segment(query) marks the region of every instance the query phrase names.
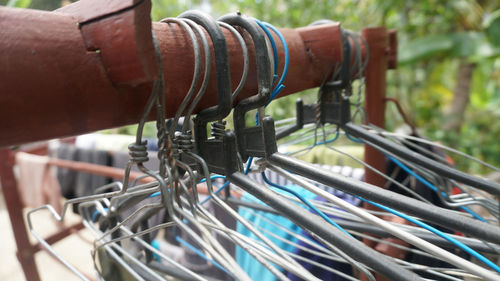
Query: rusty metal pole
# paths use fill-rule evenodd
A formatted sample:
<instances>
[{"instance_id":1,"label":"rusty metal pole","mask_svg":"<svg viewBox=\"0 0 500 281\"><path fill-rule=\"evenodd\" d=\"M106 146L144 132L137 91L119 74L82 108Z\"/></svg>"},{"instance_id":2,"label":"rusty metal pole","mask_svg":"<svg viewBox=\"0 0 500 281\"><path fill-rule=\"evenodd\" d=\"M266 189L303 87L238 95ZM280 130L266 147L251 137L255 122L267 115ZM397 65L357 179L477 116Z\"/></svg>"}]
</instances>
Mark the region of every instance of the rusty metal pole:
<instances>
[{"instance_id":1,"label":"rusty metal pole","mask_svg":"<svg viewBox=\"0 0 500 281\"><path fill-rule=\"evenodd\" d=\"M137 123L151 90L151 82L155 75L156 67L151 32L155 33L160 46L166 86L167 115L172 117L188 89L192 78L194 60L190 40L185 31L175 24L151 23L146 0L112 0L108 1L82 0L55 12L48 12L24 9L0 8L0 106L0 147L33 141L81 134L102 129ZM341 36L339 23L295 29L280 29L287 41L290 52L290 66L282 96L318 86L331 67L341 60ZM230 58L232 86L236 87L241 76L243 62L241 48L238 42L229 31L224 29ZM258 91L253 46L249 44L251 65L246 85L237 98L241 99L253 95ZM196 111L216 104L215 70L205 94ZM282 70L283 54L280 41L276 38ZM94 6L94 10L81 7L84 2ZM110 3L111 7L99 8L104 3ZM130 7L122 8L123 3L129 3ZM143 35L149 31L150 39ZM98 17L89 14L96 13Z\"/></svg>"},{"instance_id":2,"label":"rusty metal pole","mask_svg":"<svg viewBox=\"0 0 500 281\"><path fill-rule=\"evenodd\" d=\"M17 187L17 183L13 171L13 160L10 149L0 149L0 177L2 190L12 227L12 229L16 243L17 249L17 257L23 270L26 280L32 281L39 281L41 280L36 266L35 257L36 250L33 250L28 234L23 212L23 204L21 200L21 196Z\"/></svg>"},{"instance_id":3,"label":"rusty metal pole","mask_svg":"<svg viewBox=\"0 0 500 281\"><path fill-rule=\"evenodd\" d=\"M362 30L362 34L366 41L369 47L369 60L365 72L365 106L367 122L376 126L383 128L385 127L385 106L386 78L387 64L388 34L385 27L377 27L373 28L366 28ZM385 158L382 153L372 147L365 145L364 161L379 171L385 173ZM381 187L385 184L385 179L366 167L365 170L365 182ZM371 208L371 205L365 203L365 208Z\"/></svg>"},{"instance_id":4,"label":"rusty metal pole","mask_svg":"<svg viewBox=\"0 0 500 281\"><path fill-rule=\"evenodd\" d=\"M385 129L386 75L387 69L395 69L397 66L397 34L395 30L387 31L385 27L375 27L373 28L366 28L362 30L362 34L366 41L369 47L369 60L365 72L365 107L367 122ZM385 172L385 158L381 152L365 144L365 151L364 158L365 162L382 172ZM365 181L376 186L383 187L385 183L384 179L366 167L365 172Z\"/></svg>"},{"instance_id":5,"label":"rusty metal pole","mask_svg":"<svg viewBox=\"0 0 500 281\"><path fill-rule=\"evenodd\" d=\"M397 66L397 42L396 31L392 30L388 32L385 27L376 27L362 29L362 34L366 41L369 47L369 60L365 72L366 85L365 96L365 107L367 122L381 128L385 128L385 107L386 85L386 73L388 69L395 69ZM383 173L386 173L386 160L383 154L369 145L365 145L364 161L369 165ZM390 256L401 258L405 253L396 248L376 243L368 239L363 239L364 243ZM366 167L365 170L365 181L378 187L383 188L385 184L385 179ZM365 208L374 210L379 208L374 207L368 203L364 203ZM376 279L380 281L388 280L386 278L376 273ZM362 281L369 280L366 276L362 275ZM394 239L393 243L401 243L401 241ZM399 219L395 219L399 222L402 223Z\"/></svg>"}]
</instances>

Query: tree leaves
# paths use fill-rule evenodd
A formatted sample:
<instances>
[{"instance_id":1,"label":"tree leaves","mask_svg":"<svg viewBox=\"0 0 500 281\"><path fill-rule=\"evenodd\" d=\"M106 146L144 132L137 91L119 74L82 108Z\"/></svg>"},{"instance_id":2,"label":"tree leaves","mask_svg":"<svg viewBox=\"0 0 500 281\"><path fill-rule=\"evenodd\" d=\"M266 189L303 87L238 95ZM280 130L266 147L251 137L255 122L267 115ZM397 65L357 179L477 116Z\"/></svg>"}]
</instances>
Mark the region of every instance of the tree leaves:
<instances>
[{"instance_id":1,"label":"tree leaves","mask_svg":"<svg viewBox=\"0 0 500 281\"><path fill-rule=\"evenodd\" d=\"M489 42L483 32L459 32L455 33L425 36L400 45L398 52L398 65L406 65L433 58L447 58L464 57L468 58L472 61L478 61L487 58L498 56L500 55L500 47L494 46Z\"/></svg>"},{"instance_id":2,"label":"tree leaves","mask_svg":"<svg viewBox=\"0 0 500 281\"><path fill-rule=\"evenodd\" d=\"M448 35L429 35L431 36L422 37L400 45L398 52L398 64L401 65L410 64L433 57L443 54L450 51L453 47L454 43L452 37Z\"/></svg>"},{"instance_id":3,"label":"tree leaves","mask_svg":"<svg viewBox=\"0 0 500 281\"><path fill-rule=\"evenodd\" d=\"M23 8L27 8L31 4L31 0L9 0L6 6L9 7Z\"/></svg>"},{"instance_id":4,"label":"tree leaves","mask_svg":"<svg viewBox=\"0 0 500 281\"><path fill-rule=\"evenodd\" d=\"M500 10L496 10L488 16L485 20L483 25L485 29L485 32L490 42L496 46L496 47L500 47Z\"/></svg>"}]
</instances>

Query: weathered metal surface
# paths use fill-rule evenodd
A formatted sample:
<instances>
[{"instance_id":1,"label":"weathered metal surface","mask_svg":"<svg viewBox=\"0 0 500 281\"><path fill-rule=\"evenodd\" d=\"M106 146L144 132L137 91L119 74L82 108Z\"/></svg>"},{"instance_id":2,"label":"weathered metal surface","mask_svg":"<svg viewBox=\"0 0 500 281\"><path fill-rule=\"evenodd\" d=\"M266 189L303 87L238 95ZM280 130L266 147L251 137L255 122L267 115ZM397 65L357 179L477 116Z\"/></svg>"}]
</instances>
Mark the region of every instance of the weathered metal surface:
<instances>
[{"instance_id":1,"label":"weathered metal surface","mask_svg":"<svg viewBox=\"0 0 500 281\"><path fill-rule=\"evenodd\" d=\"M383 128L385 127L385 106L386 84L386 72L388 68L393 69L397 67L397 39L395 30L388 32L385 27L364 28L362 34L366 41L369 47L369 60L365 72L366 85L365 89L365 107L367 118L367 122L376 126ZM369 145L365 145L364 160L367 164L385 174L386 168L386 159L382 153ZM363 239L364 243L389 256L401 258L405 256L405 251L382 243L376 243L367 239ZM383 189L386 180L385 179L367 167L365 169L365 182L375 185ZM405 220L388 216L387 220L401 223ZM399 244L407 244L401 240L389 238L391 242ZM375 210L379 209L367 203L363 203L365 208ZM375 274L377 281L389 280L379 274ZM366 276L362 275L362 281L368 280Z\"/></svg>"},{"instance_id":2,"label":"weathered metal surface","mask_svg":"<svg viewBox=\"0 0 500 281\"><path fill-rule=\"evenodd\" d=\"M13 160L9 149L0 149L0 177L2 189L14 236L17 248L17 257L23 269L26 280L30 280L37 281L41 280L35 262L35 252L32 247L28 235L27 229L24 218L23 209L23 204L21 200L21 196L19 192L13 170Z\"/></svg>"},{"instance_id":3,"label":"weathered metal surface","mask_svg":"<svg viewBox=\"0 0 500 281\"><path fill-rule=\"evenodd\" d=\"M119 70L128 68L118 57L106 61L103 49L119 54L123 49L120 40L109 42L110 46L100 47L101 52L89 51L89 42L82 34L79 23L80 17L59 12L48 12L2 7L0 11L0 108L1 146L74 135L138 122L151 89L151 82L135 86L119 84L115 81L130 81L129 73ZM279 96L283 96L320 85L326 71L341 60L341 45L340 26L335 24L294 29L280 29L287 41L290 52L290 66L284 89ZM190 40L185 31L175 24L153 23L152 29L158 39L161 50L164 73L166 83L167 115L172 116L186 93L191 82L194 62ZM230 60L232 87L236 87L241 76L243 62L241 49L238 42L227 30L223 30L226 36ZM257 84L253 49L250 45L250 72L245 86L238 99L244 98L257 93ZM207 91L196 110L197 111L216 104L215 70L212 75ZM280 60L280 73L283 66L283 52L280 41L276 38ZM117 72L110 71L109 63L116 65ZM127 28L133 28L133 22L123 22ZM96 40L105 40L97 35Z\"/></svg>"},{"instance_id":4,"label":"weathered metal surface","mask_svg":"<svg viewBox=\"0 0 500 281\"><path fill-rule=\"evenodd\" d=\"M150 16L151 2L144 0L115 0L109 1L87 0L81 0L54 11L73 16L78 23L86 48L88 52L98 52L102 58L103 63L112 82L119 85L129 85L133 86L143 83L152 81L158 74L158 64L156 59L152 37Z\"/></svg>"},{"instance_id":5,"label":"weathered metal surface","mask_svg":"<svg viewBox=\"0 0 500 281\"><path fill-rule=\"evenodd\" d=\"M393 29L392 29L388 31L388 35L389 45L387 51L388 69L396 69L397 67L397 57L398 59L397 52L398 47L397 34L397 30Z\"/></svg>"},{"instance_id":6,"label":"weathered metal surface","mask_svg":"<svg viewBox=\"0 0 500 281\"><path fill-rule=\"evenodd\" d=\"M370 58L365 71L366 86L365 97L365 108L368 122L376 126L383 128L385 127L385 106L386 78L386 72L388 65L388 54L387 50L389 49L388 34L385 27L378 27L363 29L362 33L369 47L369 54ZM364 158L366 162L376 169L384 173L385 171L385 158L378 150L365 144L365 151ZM385 179L366 167L365 172L365 181L377 186L384 187Z\"/></svg>"}]
</instances>

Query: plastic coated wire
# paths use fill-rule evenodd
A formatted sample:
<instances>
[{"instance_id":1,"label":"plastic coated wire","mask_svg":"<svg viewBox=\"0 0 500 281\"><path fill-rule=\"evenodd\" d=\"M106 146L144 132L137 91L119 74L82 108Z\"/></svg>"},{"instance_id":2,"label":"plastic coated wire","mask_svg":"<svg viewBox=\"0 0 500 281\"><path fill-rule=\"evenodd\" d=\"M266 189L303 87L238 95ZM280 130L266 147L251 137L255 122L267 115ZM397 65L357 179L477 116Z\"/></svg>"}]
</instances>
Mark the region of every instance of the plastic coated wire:
<instances>
[{"instance_id":1,"label":"plastic coated wire","mask_svg":"<svg viewBox=\"0 0 500 281\"><path fill-rule=\"evenodd\" d=\"M317 142L316 143L304 148L300 149L300 150L287 153L287 155L295 155L304 151L307 151L318 145L326 144L334 142L337 140L340 134L339 130L337 129L334 137L328 140L325 140Z\"/></svg>"},{"instance_id":2,"label":"plastic coated wire","mask_svg":"<svg viewBox=\"0 0 500 281\"><path fill-rule=\"evenodd\" d=\"M489 260L463 243L431 226L418 220L390 208L370 201L357 196L357 198L382 209L398 216L432 232L437 235L442 237L476 258L487 265L494 270L500 273L500 267ZM388 158L407 172L423 183L434 191L439 192L437 188L427 181L412 171L402 163L395 159L387 155ZM473 212L470 214L477 218L476 216L481 217ZM465 211L469 210L471 209L466 208ZM480 220L485 221L482 217Z\"/></svg>"},{"instance_id":3,"label":"plastic coated wire","mask_svg":"<svg viewBox=\"0 0 500 281\"><path fill-rule=\"evenodd\" d=\"M284 52L284 64L283 73L282 73L279 81L271 94L270 100L269 100L268 104L279 94L284 87L285 87L283 83L287 75L288 70L289 66L289 53L288 46L284 37L279 30L272 25L268 23L263 23L266 27L271 29L279 38L283 46Z\"/></svg>"},{"instance_id":4,"label":"plastic coated wire","mask_svg":"<svg viewBox=\"0 0 500 281\"><path fill-rule=\"evenodd\" d=\"M279 63L278 59L278 54L276 44L274 40L274 39L269 31L263 23L256 19L255 20L256 22L261 28L265 33L269 40L271 44L273 53L274 68L273 81L273 85L278 77L278 74L277 74Z\"/></svg>"},{"instance_id":5,"label":"plastic coated wire","mask_svg":"<svg viewBox=\"0 0 500 281\"><path fill-rule=\"evenodd\" d=\"M274 69L273 84L275 83L278 76L277 71L279 65L279 61L276 43L274 39L268 29L269 28L278 36L282 44L284 51L284 68L276 87L272 90L271 95L269 100L266 104L266 106L278 95L285 86L282 84L286 78L289 66L289 53L288 46L284 37L279 30L272 25L268 23L259 21L260 20L255 19L256 22L261 28L265 33L271 43L273 51L274 61ZM253 157L249 157L247 165L243 174L247 174L251 165L253 161ZM255 125L258 125L258 111L255 116Z\"/></svg>"},{"instance_id":6,"label":"plastic coated wire","mask_svg":"<svg viewBox=\"0 0 500 281\"><path fill-rule=\"evenodd\" d=\"M435 192L441 192L441 193L444 197L448 197L448 195L444 192L439 191L437 187L432 184L424 178L414 172L400 161L390 156L386 155L386 157L397 165L401 168L406 172L415 178L429 188ZM478 214L466 207L465 206L461 206L460 208L470 214L477 219L484 222L489 223L488 221L487 221L482 217Z\"/></svg>"},{"instance_id":7,"label":"plastic coated wire","mask_svg":"<svg viewBox=\"0 0 500 281\"><path fill-rule=\"evenodd\" d=\"M229 183L228 181L226 182L214 192L214 194L218 194L219 193L230 184ZM211 199L211 195L207 195L209 196L202 201L201 200L201 204L203 204L210 200Z\"/></svg>"},{"instance_id":8,"label":"plastic coated wire","mask_svg":"<svg viewBox=\"0 0 500 281\"><path fill-rule=\"evenodd\" d=\"M272 25L268 23L264 22L260 22L259 20L255 19L256 22L266 34L271 44L273 50L274 60L274 71L273 84L275 83L278 76L277 74L277 70L279 63L277 49L275 41L268 29L268 28L272 30L279 38L282 44L284 52L284 66L283 71L278 82L274 88L271 93L270 100L267 102L266 107L279 93L285 87L283 83L287 75L288 70L289 66L289 53L288 46L284 37L279 30Z\"/></svg>"},{"instance_id":9,"label":"plastic coated wire","mask_svg":"<svg viewBox=\"0 0 500 281\"><path fill-rule=\"evenodd\" d=\"M500 277L495 273L472 263L438 247L394 226L391 224L377 217L372 215L365 211L348 203L326 191L311 184L294 175L288 173L283 169L269 164L270 169L283 175L297 184L314 193L323 197L329 201L338 205L366 221L381 227L397 237L441 258L452 264L456 265L488 280L500 280Z\"/></svg>"},{"instance_id":10,"label":"plastic coated wire","mask_svg":"<svg viewBox=\"0 0 500 281\"><path fill-rule=\"evenodd\" d=\"M405 165L396 159L388 155L385 156L392 161L401 168L421 182L432 190L436 192L440 192L437 187L436 187L429 182L427 180L415 173ZM470 214L475 218L479 220L488 223L490 223L478 214L467 207L465 206L460 206L459 208ZM355 142L362 143L363 143L363 141L354 137L350 136L346 133L346 137ZM445 197L449 196L446 193L442 192L440 193Z\"/></svg>"},{"instance_id":11,"label":"plastic coated wire","mask_svg":"<svg viewBox=\"0 0 500 281\"><path fill-rule=\"evenodd\" d=\"M363 143L363 141L357 138L350 135L349 133L345 132L345 136L350 140L357 143Z\"/></svg>"},{"instance_id":12,"label":"plastic coated wire","mask_svg":"<svg viewBox=\"0 0 500 281\"><path fill-rule=\"evenodd\" d=\"M91 217L91 221L94 222L95 222L95 221L97 217L100 213L100 211L99 210L95 210ZM103 208L105 209L103 210L107 212L108 210L108 208Z\"/></svg>"},{"instance_id":13,"label":"plastic coated wire","mask_svg":"<svg viewBox=\"0 0 500 281\"><path fill-rule=\"evenodd\" d=\"M332 220L321 211L311 204L308 200L304 198L299 194L291 189L288 188L274 183L269 180L266 176L264 172L261 173L262 176L264 181L268 184L272 186L292 194L300 200L311 209L329 223L331 224L346 234L352 237L348 232Z\"/></svg>"},{"instance_id":14,"label":"plastic coated wire","mask_svg":"<svg viewBox=\"0 0 500 281\"><path fill-rule=\"evenodd\" d=\"M461 242L441 231L427 224L407 215L395 210L390 208L371 201L358 196L355 196L361 200L379 208L396 215L425 229L443 238L452 243L474 257L481 261L494 270L500 273L500 267L483 256L477 252Z\"/></svg>"}]
</instances>

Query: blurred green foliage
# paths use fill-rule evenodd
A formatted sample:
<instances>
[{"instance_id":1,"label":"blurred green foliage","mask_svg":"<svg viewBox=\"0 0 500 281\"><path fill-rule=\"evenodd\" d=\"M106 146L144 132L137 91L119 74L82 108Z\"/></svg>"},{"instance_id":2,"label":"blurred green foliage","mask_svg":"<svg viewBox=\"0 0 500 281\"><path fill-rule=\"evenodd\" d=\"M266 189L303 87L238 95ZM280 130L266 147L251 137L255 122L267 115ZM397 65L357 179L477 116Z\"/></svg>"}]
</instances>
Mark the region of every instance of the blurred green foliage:
<instances>
[{"instance_id":1,"label":"blurred green foliage","mask_svg":"<svg viewBox=\"0 0 500 281\"><path fill-rule=\"evenodd\" d=\"M157 20L166 17L174 17L189 9L201 9L216 18L226 13L238 11L271 23L279 27L297 27L306 25L318 19L329 19L341 22L344 28L359 31L365 27L385 25L398 31L399 51L399 66L397 70L388 72L387 95L399 99L404 109L423 134L500 167L500 2L485 0L439 0L417 1L382 0L246 0L224 1L194 0L153 0L152 19ZM463 62L475 64L471 80L469 103L464 114L464 122L458 131L442 129L447 117L446 113L453 101L458 69ZM293 116L296 98L301 97L308 103L316 99L315 89L303 93L275 100L266 111L277 119ZM41 9L54 9L61 6L62 0L0 0L0 4ZM404 123L393 106L388 106L386 114L387 128L394 131ZM456 162L460 169L476 173L489 172L458 157ZM117 132L134 133L134 127L113 130ZM154 135L154 125L148 125L147 135Z\"/></svg>"},{"instance_id":2,"label":"blurred green foliage","mask_svg":"<svg viewBox=\"0 0 500 281\"><path fill-rule=\"evenodd\" d=\"M11 7L22 8L26 8L30 6L31 2L31 0L9 0L6 4L6 6Z\"/></svg>"}]
</instances>

